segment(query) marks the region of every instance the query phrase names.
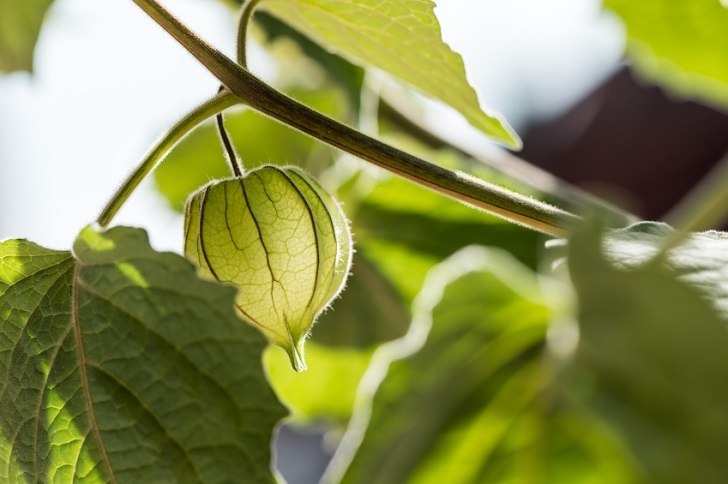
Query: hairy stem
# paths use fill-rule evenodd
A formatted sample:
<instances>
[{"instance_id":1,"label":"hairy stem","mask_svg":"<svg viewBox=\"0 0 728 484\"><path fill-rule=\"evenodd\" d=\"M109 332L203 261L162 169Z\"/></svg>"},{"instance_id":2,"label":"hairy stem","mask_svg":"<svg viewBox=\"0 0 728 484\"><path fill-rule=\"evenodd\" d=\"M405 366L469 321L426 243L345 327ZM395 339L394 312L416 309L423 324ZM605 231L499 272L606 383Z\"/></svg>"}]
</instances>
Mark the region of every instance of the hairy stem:
<instances>
[{"instance_id":1,"label":"hairy stem","mask_svg":"<svg viewBox=\"0 0 728 484\"><path fill-rule=\"evenodd\" d=\"M379 102L379 116L391 124L397 129L416 138L430 148L451 150L466 159L481 163L490 169L506 176L525 186L536 190L552 199L556 203L578 213L606 212L615 225L627 225L637 222L639 218L563 180L517 156L494 147L492 152L475 153L439 136L417 121L415 117L389 99L383 98Z\"/></svg>"},{"instance_id":2,"label":"hairy stem","mask_svg":"<svg viewBox=\"0 0 728 484\"><path fill-rule=\"evenodd\" d=\"M159 139L137 167L124 182L120 188L112 197L97 219L97 223L102 227L106 227L111 221L121 207L141 182L183 137L192 129L205 120L231 106L240 103L239 99L227 90L221 92L192 111L185 116L173 126Z\"/></svg>"},{"instance_id":3,"label":"hairy stem","mask_svg":"<svg viewBox=\"0 0 728 484\"><path fill-rule=\"evenodd\" d=\"M256 7L259 4L260 0L246 0L241 9L241 13L238 25L237 42L237 62L243 67L247 69L247 35L249 26Z\"/></svg>"},{"instance_id":4,"label":"hairy stem","mask_svg":"<svg viewBox=\"0 0 728 484\"><path fill-rule=\"evenodd\" d=\"M238 27L237 52L237 58L238 62L242 67L247 69L247 31L255 8L260 0L247 0L242 7ZM228 161L234 176L239 177L243 177L244 169L242 162L236 152L225 126L223 113L216 114L216 124L219 136L223 145ZM226 89L222 84L219 93Z\"/></svg>"},{"instance_id":5,"label":"hairy stem","mask_svg":"<svg viewBox=\"0 0 728 484\"><path fill-rule=\"evenodd\" d=\"M221 112L216 115L216 127L232 172L234 176L239 178L243 176L243 167L239 157L238 156L232 143L230 137L224 124L224 118L222 112Z\"/></svg>"},{"instance_id":6,"label":"hairy stem","mask_svg":"<svg viewBox=\"0 0 728 484\"><path fill-rule=\"evenodd\" d=\"M291 99L258 79L200 38L154 0L135 0L133 1L194 56L234 94L251 107L300 131L426 187L470 205L487 211L513 222L550 235L561 236L566 234L578 218L573 214L460 172L446 169L418 158L363 134L323 115Z\"/></svg>"}]
</instances>

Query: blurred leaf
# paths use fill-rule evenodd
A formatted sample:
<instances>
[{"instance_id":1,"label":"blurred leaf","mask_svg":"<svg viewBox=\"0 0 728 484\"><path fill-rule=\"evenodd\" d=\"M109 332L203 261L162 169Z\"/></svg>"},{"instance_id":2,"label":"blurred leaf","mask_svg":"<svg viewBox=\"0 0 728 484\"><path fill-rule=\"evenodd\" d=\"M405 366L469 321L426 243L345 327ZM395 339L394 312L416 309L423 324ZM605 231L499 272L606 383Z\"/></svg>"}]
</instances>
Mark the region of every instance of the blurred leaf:
<instances>
[{"instance_id":1,"label":"blurred leaf","mask_svg":"<svg viewBox=\"0 0 728 484\"><path fill-rule=\"evenodd\" d=\"M361 93L364 77L364 70L360 67L349 62L345 59L324 49L307 37L275 17L263 11L258 11L255 15L255 22L262 27L269 42L274 42L281 38L286 38L296 43L304 54L318 63L327 73L346 93L354 110L358 111L361 98Z\"/></svg>"},{"instance_id":2,"label":"blurred leaf","mask_svg":"<svg viewBox=\"0 0 728 484\"><path fill-rule=\"evenodd\" d=\"M694 234L677 248L670 251L665 262L673 274L681 280L701 289L701 290L720 312L721 317L728 322L728 285L724 282L728 280L728 233L713 230ZM611 231L604 241L603 246L606 258L621 268L636 268L651 258L674 231L668 224L654 222L642 222L621 230Z\"/></svg>"},{"instance_id":3,"label":"blurred leaf","mask_svg":"<svg viewBox=\"0 0 728 484\"><path fill-rule=\"evenodd\" d=\"M309 171L318 173L333 161L333 151L308 137L282 124L249 110L237 110L225 115L225 125L247 170L267 163L281 165L293 164L305 167ZM211 180L231 176L214 122L210 120L194 130L175 147L156 170L154 176L157 187L175 210L182 211L189 195ZM303 102L335 118L342 107L342 96L331 90L309 91L296 90L289 93Z\"/></svg>"},{"instance_id":4,"label":"blurred leaf","mask_svg":"<svg viewBox=\"0 0 728 484\"><path fill-rule=\"evenodd\" d=\"M604 482L622 482L628 471L611 442L580 419L562 412L549 395L544 393L551 381L549 366L541 358L550 311L543 301L534 274L500 251L469 247L433 269L416 302L411 330L404 339L388 344L378 350L359 390L356 412L326 477L332 481L343 475L343 482L412 483L432 482L465 483L488 482L582 482L601 477Z\"/></svg>"},{"instance_id":5,"label":"blurred leaf","mask_svg":"<svg viewBox=\"0 0 728 484\"><path fill-rule=\"evenodd\" d=\"M233 310L234 289L199 280L191 264L175 254L153 252L143 230L118 227L102 233L86 227L77 238L73 252L50 251L25 240L9 240L0 244L0 311L3 320L0 347L0 482L70 482L78 480L128 482L229 482L240 477L255 482L272 482L269 444L275 424L285 413L266 383L260 360L266 341L257 331L237 318Z\"/></svg>"},{"instance_id":6,"label":"blurred leaf","mask_svg":"<svg viewBox=\"0 0 728 484\"><path fill-rule=\"evenodd\" d=\"M662 83L683 96L696 97L728 109L728 42L726 38L728 30L728 10L717 0L605 0L605 6L619 15L625 24L629 38L628 51L640 71L652 80Z\"/></svg>"},{"instance_id":7,"label":"blurred leaf","mask_svg":"<svg viewBox=\"0 0 728 484\"><path fill-rule=\"evenodd\" d=\"M33 57L35 45L46 13L53 0L0 0L0 72L27 71L33 71Z\"/></svg>"},{"instance_id":8,"label":"blurred leaf","mask_svg":"<svg viewBox=\"0 0 728 484\"><path fill-rule=\"evenodd\" d=\"M728 445L728 343L725 314L722 321L711 299L725 297L725 273L728 257L726 234L696 234L687 246L673 249L669 265L651 263L635 266L636 261L648 259L670 230L665 225L649 223L608 234L606 241L606 254L601 251L603 232L593 225L576 234L570 242L569 267L579 300L580 340L566 386L627 439L634 454L647 471L651 482L722 482L728 473L724 450Z\"/></svg>"},{"instance_id":9,"label":"blurred leaf","mask_svg":"<svg viewBox=\"0 0 728 484\"><path fill-rule=\"evenodd\" d=\"M520 139L499 114L481 109L476 93L467 81L462 58L451 50L442 40L439 24L433 10L434 2L418 0L405 0L386 2L375 0L265 0L259 5L325 47L358 63L363 63L383 70L406 82L424 93L442 101L457 110L474 126L495 139L513 148L521 148Z\"/></svg>"},{"instance_id":10,"label":"blurred leaf","mask_svg":"<svg viewBox=\"0 0 728 484\"><path fill-rule=\"evenodd\" d=\"M314 339L306 343L307 371L300 373L294 372L285 353L278 348L270 347L264 354L264 365L272 386L281 401L291 410L293 418L299 422L306 422L319 420L345 424L351 416L358 384L370 362L373 350L328 347L317 344Z\"/></svg>"},{"instance_id":11,"label":"blurred leaf","mask_svg":"<svg viewBox=\"0 0 728 484\"><path fill-rule=\"evenodd\" d=\"M333 304L332 308L321 316L312 333L312 341L322 345L344 347L371 348L378 344L401 337L406 333L410 320L410 314L408 305L390 281L380 272L378 268L361 253L356 253L353 258L352 273L348 280L347 286L339 298Z\"/></svg>"},{"instance_id":12,"label":"blurred leaf","mask_svg":"<svg viewBox=\"0 0 728 484\"><path fill-rule=\"evenodd\" d=\"M377 185L355 210L351 218L358 249L365 253L394 284L408 302L419 292L427 270L466 245L476 244L500 247L508 251L529 266L535 267L543 238L538 234L461 204L441 195L399 178L393 177Z\"/></svg>"}]
</instances>

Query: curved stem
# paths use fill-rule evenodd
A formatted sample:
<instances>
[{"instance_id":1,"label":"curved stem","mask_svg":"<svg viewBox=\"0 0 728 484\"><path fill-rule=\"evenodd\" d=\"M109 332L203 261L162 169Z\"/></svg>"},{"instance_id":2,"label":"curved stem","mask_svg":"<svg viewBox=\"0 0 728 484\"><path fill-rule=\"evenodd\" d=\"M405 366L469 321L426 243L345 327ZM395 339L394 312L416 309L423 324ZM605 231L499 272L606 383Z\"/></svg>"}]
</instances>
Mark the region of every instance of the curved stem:
<instances>
[{"instance_id":1,"label":"curved stem","mask_svg":"<svg viewBox=\"0 0 728 484\"><path fill-rule=\"evenodd\" d=\"M200 38L154 0L135 0L133 1L192 54L234 94L251 107L300 131L426 187L470 205L479 208L526 227L555 236L564 236L579 218L573 214L460 172L446 169L399 150L329 118L297 102L272 88L258 79Z\"/></svg>"},{"instance_id":2,"label":"curved stem","mask_svg":"<svg viewBox=\"0 0 728 484\"><path fill-rule=\"evenodd\" d=\"M247 0L242 6L240 18L238 25L237 44L237 61L243 68L247 69L247 35L249 26L256 7L261 0Z\"/></svg>"},{"instance_id":3,"label":"curved stem","mask_svg":"<svg viewBox=\"0 0 728 484\"><path fill-rule=\"evenodd\" d=\"M222 112L219 112L215 117L217 130L224 149L224 151L232 172L234 176L240 178L243 176L244 168L242 162L236 152L224 123L224 117ZM219 94L228 90L221 84L217 93Z\"/></svg>"},{"instance_id":4,"label":"curved stem","mask_svg":"<svg viewBox=\"0 0 728 484\"><path fill-rule=\"evenodd\" d=\"M232 172L235 177L241 178L243 175L243 167L227 132L224 122L223 114L219 112L216 116L216 126L222 143Z\"/></svg>"},{"instance_id":5,"label":"curved stem","mask_svg":"<svg viewBox=\"0 0 728 484\"><path fill-rule=\"evenodd\" d=\"M260 0L247 0L242 7L238 27L237 50L237 58L238 62L242 67L247 69L247 34L249 25L255 8ZM222 112L216 115L216 124L219 135L227 156L233 174L237 177L242 177L244 170L242 163L235 150L224 124L224 117ZM220 85L220 92L226 88L222 85Z\"/></svg>"},{"instance_id":6,"label":"curved stem","mask_svg":"<svg viewBox=\"0 0 728 484\"><path fill-rule=\"evenodd\" d=\"M711 171L700 181L698 185L689 192L665 218L667 222L671 224L677 229L684 232L689 232L699 230L718 229L725 220L728 213L728 154L727 152Z\"/></svg>"},{"instance_id":7,"label":"curved stem","mask_svg":"<svg viewBox=\"0 0 728 484\"><path fill-rule=\"evenodd\" d=\"M189 113L168 130L155 144L138 166L129 176L107 204L97 219L97 223L102 227L106 227L111 221L121 207L141 182L182 138L192 129L203 121L231 106L240 103L239 99L233 94L226 90L218 94Z\"/></svg>"}]
</instances>

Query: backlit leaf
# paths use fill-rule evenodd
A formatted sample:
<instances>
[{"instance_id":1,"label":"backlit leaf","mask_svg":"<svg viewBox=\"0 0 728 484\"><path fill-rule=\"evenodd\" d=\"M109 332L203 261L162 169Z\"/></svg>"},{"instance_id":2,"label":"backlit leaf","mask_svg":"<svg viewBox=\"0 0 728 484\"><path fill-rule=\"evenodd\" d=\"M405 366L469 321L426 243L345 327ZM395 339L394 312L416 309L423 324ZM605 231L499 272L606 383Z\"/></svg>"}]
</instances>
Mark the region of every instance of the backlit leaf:
<instances>
[{"instance_id":1,"label":"backlit leaf","mask_svg":"<svg viewBox=\"0 0 728 484\"><path fill-rule=\"evenodd\" d=\"M443 42L439 24L434 12L434 3L428 0L400 0L396 1L366 0L263 0L260 6L288 23L325 47L355 62L370 65L386 72L456 109L474 126L495 139L511 147L520 148L520 139L500 115L491 111L481 109L477 95L466 79L462 58Z\"/></svg>"},{"instance_id":2,"label":"backlit leaf","mask_svg":"<svg viewBox=\"0 0 728 484\"><path fill-rule=\"evenodd\" d=\"M411 331L402 339L388 344L378 350L360 386L355 413L324 482L336 482L342 475L345 483L440 483L445 478L450 483L509 482L586 482L603 477L605 482L627 482L632 471L625 462L619 446L592 421L561 407L558 394L548 393L554 370L544 358L545 338L551 311L544 303L534 274L500 251L470 247L434 268L416 301Z\"/></svg>"},{"instance_id":3,"label":"backlit leaf","mask_svg":"<svg viewBox=\"0 0 728 484\"><path fill-rule=\"evenodd\" d=\"M76 240L73 253L49 250L24 240L9 240L0 244L0 431L0 482L274 482L270 467L270 441L275 424L285 413L266 383L260 360L265 344L264 338L235 316L233 309L234 290L197 279L193 266L178 255L153 252L143 231L118 227L102 233L86 227Z\"/></svg>"},{"instance_id":4,"label":"backlit leaf","mask_svg":"<svg viewBox=\"0 0 728 484\"><path fill-rule=\"evenodd\" d=\"M650 79L665 85L670 89L684 96L699 98L728 109L728 42L725 37L728 30L728 11L719 0L605 0L605 6L619 15L624 22L629 40L628 52L641 72Z\"/></svg>"}]
</instances>

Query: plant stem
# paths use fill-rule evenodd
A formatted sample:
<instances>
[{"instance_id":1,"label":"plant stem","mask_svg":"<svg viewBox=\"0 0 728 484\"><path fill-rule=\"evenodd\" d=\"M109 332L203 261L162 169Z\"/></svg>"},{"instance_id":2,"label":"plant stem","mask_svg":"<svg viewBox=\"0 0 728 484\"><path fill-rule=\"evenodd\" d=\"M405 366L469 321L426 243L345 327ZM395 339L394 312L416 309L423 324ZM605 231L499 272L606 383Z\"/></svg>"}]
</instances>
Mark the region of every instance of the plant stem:
<instances>
[{"instance_id":1,"label":"plant stem","mask_svg":"<svg viewBox=\"0 0 728 484\"><path fill-rule=\"evenodd\" d=\"M237 63L247 70L247 32L255 10L260 0L246 0L242 7L238 25L237 44Z\"/></svg>"},{"instance_id":2,"label":"plant stem","mask_svg":"<svg viewBox=\"0 0 728 484\"><path fill-rule=\"evenodd\" d=\"M416 120L414 116L391 99L381 98L379 102L379 116L403 132L412 136L430 148L451 150L466 159L481 163L491 170L509 177L527 187L534 189L551 198L554 202L578 213L607 212L615 225L627 225L637 222L639 218L559 178L535 165L504 150L494 147L492 152L475 153L436 134Z\"/></svg>"},{"instance_id":3,"label":"plant stem","mask_svg":"<svg viewBox=\"0 0 728 484\"><path fill-rule=\"evenodd\" d=\"M220 139L222 143L232 172L235 177L241 178L243 175L243 167L228 134L224 124L224 118L222 112L221 112L216 115L216 125ZM224 86L221 86L221 91L225 90Z\"/></svg>"},{"instance_id":4,"label":"plant stem","mask_svg":"<svg viewBox=\"0 0 728 484\"><path fill-rule=\"evenodd\" d=\"M247 35L248 27L255 8L260 0L247 0L242 7L238 27L237 52L237 58L238 62L243 68L247 69ZM224 124L224 117L222 112L216 115L216 126L234 176L239 177L243 177L244 168L241 161L236 152ZM220 92L226 88L222 85L220 85Z\"/></svg>"},{"instance_id":5,"label":"plant stem","mask_svg":"<svg viewBox=\"0 0 728 484\"><path fill-rule=\"evenodd\" d=\"M247 69L247 57L246 52L248 27L255 9L259 0L247 0L241 9L241 13L238 28L237 56L238 62L242 67ZM242 162L236 152L229 135L225 127L223 113L221 112L216 115L216 124L218 133L222 143L234 177L242 178L244 172L244 168ZM227 88L221 84L219 92L221 92Z\"/></svg>"},{"instance_id":6,"label":"plant stem","mask_svg":"<svg viewBox=\"0 0 728 484\"><path fill-rule=\"evenodd\" d=\"M97 223L102 227L106 227L111 221L121 207L141 182L179 141L193 128L203 121L227 108L241 102L236 96L226 90L221 92L186 115L165 133L145 156L141 162L112 197L97 219Z\"/></svg>"},{"instance_id":7,"label":"plant stem","mask_svg":"<svg viewBox=\"0 0 728 484\"><path fill-rule=\"evenodd\" d=\"M460 172L446 169L418 158L365 135L323 115L293 100L264 83L197 36L154 0L135 0L133 1L192 54L234 94L251 107L302 132L386 169L428 188L532 229L555 236L564 236L579 218L573 214Z\"/></svg>"}]
</instances>

